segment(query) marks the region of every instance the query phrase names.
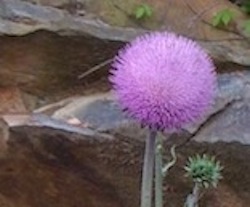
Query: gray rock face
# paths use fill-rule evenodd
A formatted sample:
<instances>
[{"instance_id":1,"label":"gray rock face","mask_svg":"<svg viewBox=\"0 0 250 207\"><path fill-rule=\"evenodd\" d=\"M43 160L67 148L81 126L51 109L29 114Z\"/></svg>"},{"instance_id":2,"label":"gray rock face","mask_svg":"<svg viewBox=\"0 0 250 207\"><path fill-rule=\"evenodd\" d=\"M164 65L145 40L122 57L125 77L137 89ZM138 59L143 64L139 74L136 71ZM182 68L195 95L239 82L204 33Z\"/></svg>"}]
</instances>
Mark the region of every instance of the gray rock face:
<instances>
[{"instance_id":1,"label":"gray rock face","mask_svg":"<svg viewBox=\"0 0 250 207\"><path fill-rule=\"evenodd\" d=\"M129 29L112 27L98 20L92 15L86 15L83 17L77 15L71 14L65 10L59 9L55 7L36 4L32 4L29 2L17 0L4 0L0 2L0 33L4 34L13 35L22 35L30 33L39 30L46 30L56 32L60 34L74 35L77 34L87 34L103 39L128 41L136 36L145 32L141 29L137 29L127 28Z\"/></svg>"},{"instance_id":2,"label":"gray rock face","mask_svg":"<svg viewBox=\"0 0 250 207\"><path fill-rule=\"evenodd\" d=\"M98 38L117 41L129 41L137 36L150 31L147 27L143 27L135 23L131 25L124 25L124 27L120 27L107 21L105 22L100 19L106 19L102 14L107 14L107 19L118 19L123 15L127 22L131 22L131 18L124 16L123 12L113 6L107 7L104 1L90 1L76 0L52 1L40 0L42 1L28 0L2 0L0 3L0 34L9 35L24 35L39 30L46 30L55 32L61 35L90 35ZM228 33L224 31L213 29L204 23L198 18L194 25L194 15L187 6L182 1L172 4L171 10L176 11L176 16L171 15L161 20L154 20L159 22L159 26L150 29L163 30L167 29L188 36L192 34L191 38L197 39L213 56L221 61L230 61L245 65L250 65L249 52L249 45L242 35L237 35L237 32L233 33ZM161 10L167 5L154 0L151 3L158 5L159 12L154 12L162 18L167 12ZM203 10L204 6L197 1L197 7ZM220 0L222 4L230 6L226 0ZM179 19L181 15L187 15L187 17ZM112 14L120 14L117 16L112 17ZM127 3L131 6L132 2ZM177 16L180 11L182 14ZM92 9L90 5L94 5ZM96 11L95 7L99 8ZM161 15L162 12L166 13Z\"/></svg>"},{"instance_id":3,"label":"gray rock face","mask_svg":"<svg viewBox=\"0 0 250 207\"><path fill-rule=\"evenodd\" d=\"M227 106L219 113L215 115L213 119L206 124L206 126L194 137L198 141L206 141L210 142L223 141L228 142L237 141L243 144L250 144L250 136L249 138L250 130L249 126L250 120L250 89L249 85L250 81L250 72L244 72L242 73L223 74L220 78L220 88L219 99L223 100L227 100Z\"/></svg>"},{"instance_id":4,"label":"gray rock face","mask_svg":"<svg viewBox=\"0 0 250 207\"><path fill-rule=\"evenodd\" d=\"M247 70L243 72L236 72L225 74L220 74L218 78L218 88L217 97L213 108L204 119L200 120L198 124L186 127L184 130L197 141L202 142L204 141L209 142L225 141L223 142L239 142L243 144L250 144L250 129L248 126L250 122L250 90L249 86L250 80L250 74ZM71 117L75 117L82 122L87 122L93 128L99 131L111 131L132 137L141 137L145 136L145 130L141 129L140 126L124 116L121 110L120 110L111 94L102 94L91 97L85 97L77 99L67 106L55 112L53 117L59 119L66 120Z\"/></svg>"},{"instance_id":5,"label":"gray rock face","mask_svg":"<svg viewBox=\"0 0 250 207\"><path fill-rule=\"evenodd\" d=\"M52 21L52 20L56 21L60 20L63 16L61 12L58 10L51 7L39 7L35 5L28 3L20 1L10 0L5 0L1 1L1 8L2 6L1 13L1 17L2 17L6 19L15 20L15 18L19 18L20 17L32 20L35 22L41 22Z\"/></svg>"}]
</instances>

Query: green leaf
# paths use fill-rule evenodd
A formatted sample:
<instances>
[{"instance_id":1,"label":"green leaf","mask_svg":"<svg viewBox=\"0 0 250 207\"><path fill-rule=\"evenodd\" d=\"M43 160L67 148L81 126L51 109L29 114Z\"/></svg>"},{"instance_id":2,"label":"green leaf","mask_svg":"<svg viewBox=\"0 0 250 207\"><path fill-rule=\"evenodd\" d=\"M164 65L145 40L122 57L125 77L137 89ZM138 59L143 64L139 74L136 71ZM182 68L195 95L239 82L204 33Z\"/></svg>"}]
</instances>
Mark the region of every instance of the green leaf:
<instances>
[{"instance_id":1,"label":"green leaf","mask_svg":"<svg viewBox=\"0 0 250 207\"><path fill-rule=\"evenodd\" d=\"M228 26L228 24L232 21L234 16L233 12L228 9L223 9L225 10L222 10L216 13L217 14L213 17L212 24L212 25L216 27L221 26Z\"/></svg>"},{"instance_id":2,"label":"green leaf","mask_svg":"<svg viewBox=\"0 0 250 207\"><path fill-rule=\"evenodd\" d=\"M214 27L218 27L216 26L220 25L221 20L221 16L217 14L217 16L216 14L213 18L212 24Z\"/></svg>"},{"instance_id":3,"label":"green leaf","mask_svg":"<svg viewBox=\"0 0 250 207\"><path fill-rule=\"evenodd\" d=\"M225 12L223 16L222 14L222 21L225 26L227 26L230 22L232 19L232 14L227 12L226 13Z\"/></svg>"},{"instance_id":4,"label":"green leaf","mask_svg":"<svg viewBox=\"0 0 250 207\"><path fill-rule=\"evenodd\" d=\"M140 19L144 17L144 13L145 11L143 7L138 7L135 12L135 15L136 19Z\"/></svg>"},{"instance_id":5,"label":"green leaf","mask_svg":"<svg viewBox=\"0 0 250 207\"><path fill-rule=\"evenodd\" d=\"M151 17L153 12L152 13L152 8L148 5L144 4L143 6L145 11L145 15L148 17Z\"/></svg>"},{"instance_id":6,"label":"green leaf","mask_svg":"<svg viewBox=\"0 0 250 207\"><path fill-rule=\"evenodd\" d=\"M152 9L149 5L145 4L140 4L142 5L137 6L134 13L136 19L142 19L146 17L151 17L153 13Z\"/></svg>"}]
</instances>

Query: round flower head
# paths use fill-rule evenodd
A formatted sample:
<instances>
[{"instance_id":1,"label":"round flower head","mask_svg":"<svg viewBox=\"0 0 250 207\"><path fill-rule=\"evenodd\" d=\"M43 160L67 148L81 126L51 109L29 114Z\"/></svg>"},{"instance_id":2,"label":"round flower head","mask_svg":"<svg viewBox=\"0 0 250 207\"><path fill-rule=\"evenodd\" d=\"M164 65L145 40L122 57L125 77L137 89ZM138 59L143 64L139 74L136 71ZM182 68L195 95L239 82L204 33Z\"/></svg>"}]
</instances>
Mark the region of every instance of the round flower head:
<instances>
[{"instance_id":1,"label":"round flower head","mask_svg":"<svg viewBox=\"0 0 250 207\"><path fill-rule=\"evenodd\" d=\"M150 128L162 130L175 130L193 122L204 114L213 101L216 79L215 68L211 60L205 51L195 42L191 40L173 33L163 32L153 32L137 38L120 51L114 60L111 71L110 79L121 107L126 111L128 115L136 119L144 126L149 126Z\"/></svg>"}]
</instances>

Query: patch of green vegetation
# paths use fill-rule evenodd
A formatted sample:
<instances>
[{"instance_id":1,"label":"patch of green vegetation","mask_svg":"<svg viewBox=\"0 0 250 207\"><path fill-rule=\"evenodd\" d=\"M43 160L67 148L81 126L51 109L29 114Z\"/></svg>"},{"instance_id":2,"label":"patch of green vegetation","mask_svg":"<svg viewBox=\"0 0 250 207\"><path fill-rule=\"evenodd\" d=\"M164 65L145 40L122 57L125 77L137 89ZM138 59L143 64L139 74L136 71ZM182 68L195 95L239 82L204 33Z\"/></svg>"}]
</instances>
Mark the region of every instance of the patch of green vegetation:
<instances>
[{"instance_id":1,"label":"patch of green vegetation","mask_svg":"<svg viewBox=\"0 0 250 207\"><path fill-rule=\"evenodd\" d=\"M216 27L223 26L228 26L231 21L232 23L233 17L234 19L234 14L231 10L227 9L223 9L225 10L222 10L216 13L217 14L213 17L212 24L212 25Z\"/></svg>"},{"instance_id":2,"label":"patch of green vegetation","mask_svg":"<svg viewBox=\"0 0 250 207\"><path fill-rule=\"evenodd\" d=\"M135 19L139 20L147 18L150 18L152 16L153 12L153 11L152 7L147 4L143 4L139 5L135 8L134 13L134 15Z\"/></svg>"},{"instance_id":3,"label":"patch of green vegetation","mask_svg":"<svg viewBox=\"0 0 250 207\"><path fill-rule=\"evenodd\" d=\"M212 20L212 25L215 27L226 27L233 21L234 17L234 13L228 9L225 9L218 12L214 16ZM241 5L242 10L247 14L250 15L250 1L244 1ZM250 19L248 19L244 22L243 23L243 28L246 33L250 34Z\"/></svg>"}]
</instances>

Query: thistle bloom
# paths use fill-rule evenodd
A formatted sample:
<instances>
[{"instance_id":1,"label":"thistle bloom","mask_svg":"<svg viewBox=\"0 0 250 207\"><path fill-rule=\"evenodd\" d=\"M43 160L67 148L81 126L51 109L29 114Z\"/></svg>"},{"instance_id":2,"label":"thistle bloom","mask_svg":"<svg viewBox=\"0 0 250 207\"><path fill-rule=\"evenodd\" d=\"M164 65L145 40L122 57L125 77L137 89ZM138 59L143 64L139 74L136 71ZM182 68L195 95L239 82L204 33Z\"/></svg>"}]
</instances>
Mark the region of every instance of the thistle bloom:
<instances>
[{"instance_id":1,"label":"thistle bloom","mask_svg":"<svg viewBox=\"0 0 250 207\"><path fill-rule=\"evenodd\" d=\"M129 116L137 120L144 126L148 126L153 129L166 130L175 130L193 122L204 114L213 101L216 79L215 68L210 58L204 50L195 42L191 40L173 33L163 32L153 32L137 38L122 49L115 58L112 66L110 80L113 85L114 90L122 109L126 111Z\"/></svg>"}]
</instances>

